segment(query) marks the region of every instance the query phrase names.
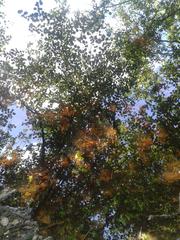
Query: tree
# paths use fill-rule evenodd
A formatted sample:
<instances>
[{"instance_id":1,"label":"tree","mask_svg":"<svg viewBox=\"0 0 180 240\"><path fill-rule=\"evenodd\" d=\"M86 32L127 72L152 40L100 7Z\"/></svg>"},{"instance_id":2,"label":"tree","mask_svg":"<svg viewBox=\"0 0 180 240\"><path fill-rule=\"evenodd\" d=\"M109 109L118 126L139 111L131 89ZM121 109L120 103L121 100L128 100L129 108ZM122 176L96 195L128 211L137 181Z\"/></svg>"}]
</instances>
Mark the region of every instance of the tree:
<instances>
[{"instance_id":1,"label":"tree","mask_svg":"<svg viewBox=\"0 0 180 240\"><path fill-rule=\"evenodd\" d=\"M19 12L24 17L30 21L30 30L36 32L39 37L37 49L29 48L25 53L12 50L9 54L8 76L14 89L14 98L19 100L22 106L26 108L29 120L33 127L35 136L40 139L38 156L33 159L34 168L28 169L27 182L20 190L25 201L31 201L36 219L40 222L56 229L56 237L67 239L101 239L106 238L109 231L114 238L119 236L120 232L134 224L138 226L147 221L149 215L171 214L173 207L177 208L178 166L178 147L174 142L171 133L175 133L178 116L175 107L177 103L177 87L168 99L157 92L168 82L167 78L170 73L176 74L174 69L168 70L169 61L177 61L177 51L173 60L170 49L170 45L176 52L176 35L167 46L162 38L161 30L170 32L172 26L177 26L173 17L176 16L176 2L172 2L170 10L162 0L159 5L162 11L158 10L155 1L128 1L124 3L119 2L115 5L110 1L101 1L99 5L94 4L90 11L83 13L77 12L74 16L70 15L66 2L59 3L58 7L50 12L45 12L42 7L42 2L38 1L33 13ZM114 30L108 23L109 15L120 5L121 10L119 14L126 28ZM160 59L163 66L159 75L153 68L153 62ZM138 100L147 96L146 104L138 110L134 106ZM173 101L173 113L167 117L167 107ZM164 53L159 52L160 47L168 55L168 59L162 59ZM173 77L171 83L175 82Z\"/></svg>"}]
</instances>

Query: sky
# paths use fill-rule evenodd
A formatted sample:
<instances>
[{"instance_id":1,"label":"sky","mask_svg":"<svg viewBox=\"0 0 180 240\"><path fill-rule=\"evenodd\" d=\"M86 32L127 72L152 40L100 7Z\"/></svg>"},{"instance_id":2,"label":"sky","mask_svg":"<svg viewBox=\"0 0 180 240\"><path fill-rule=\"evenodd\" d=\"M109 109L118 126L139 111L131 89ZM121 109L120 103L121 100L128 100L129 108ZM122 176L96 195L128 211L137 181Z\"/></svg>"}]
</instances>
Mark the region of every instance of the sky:
<instances>
[{"instance_id":1,"label":"sky","mask_svg":"<svg viewBox=\"0 0 180 240\"><path fill-rule=\"evenodd\" d=\"M20 16L17 12L20 10L29 11L29 12L33 11L33 8L35 4L36 0L4 0L4 10L6 17L8 21L8 29L7 33L12 36L12 38L9 44L8 48L15 48L22 49L26 48L28 41L32 41L33 40L33 36L28 30L28 24L25 19ZM79 10L86 10L91 4L91 0L68 0L68 2L72 11ZM53 0L43 0L43 4L45 9L52 9L55 5L55 1Z\"/></svg>"}]
</instances>

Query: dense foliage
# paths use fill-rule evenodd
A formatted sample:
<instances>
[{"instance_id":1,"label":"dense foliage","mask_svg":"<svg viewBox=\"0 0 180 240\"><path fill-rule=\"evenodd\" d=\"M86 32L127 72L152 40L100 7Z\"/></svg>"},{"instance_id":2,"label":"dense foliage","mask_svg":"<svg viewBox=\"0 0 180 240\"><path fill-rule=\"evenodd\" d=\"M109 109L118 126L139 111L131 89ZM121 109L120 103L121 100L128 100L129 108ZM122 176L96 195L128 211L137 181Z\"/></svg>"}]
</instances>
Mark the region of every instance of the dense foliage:
<instances>
[{"instance_id":1,"label":"dense foliage","mask_svg":"<svg viewBox=\"0 0 180 240\"><path fill-rule=\"evenodd\" d=\"M43 231L54 230L56 239L119 239L121 233L125 231L124 238L136 233L141 228L145 229L149 224L149 229L156 228L151 222L152 216L166 216L176 218L178 214L178 194L180 175L179 150L179 110L178 61L179 43L178 34L179 6L178 1L161 0L121 1L102 0L99 4L94 4L88 12L76 12L73 16L65 2L57 1L57 8L49 12L44 11L41 0L37 2L33 13L24 12L20 10L19 14L30 22L30 30L37 34L37 46L33 48L30 44L25 52L14 49L4 54L6 58L3 79L8 82L9 90L3 98L4 102L9 96L26 110L28 118L26 125L32 127L34 140L30 145L26 144L26 148L31 154L31 160L22 163L24 150L19 148L12 150L11 162L18 162L13 171L18 177L19 190L22 195L22 201L31 205L34 210L34 216L43 226L48 225ZM157 223L157 227L162 235L157 239L164 239L175 236L177 231L176 222L173 227L169 226L165 229L163 224ZM6 169L10 164L6 156L2 155L0 165ZM19 172L23 173L26 179L25 183L19 180ZM111 26L114 18L117 26Z\"/></svg>"}]
</instances>

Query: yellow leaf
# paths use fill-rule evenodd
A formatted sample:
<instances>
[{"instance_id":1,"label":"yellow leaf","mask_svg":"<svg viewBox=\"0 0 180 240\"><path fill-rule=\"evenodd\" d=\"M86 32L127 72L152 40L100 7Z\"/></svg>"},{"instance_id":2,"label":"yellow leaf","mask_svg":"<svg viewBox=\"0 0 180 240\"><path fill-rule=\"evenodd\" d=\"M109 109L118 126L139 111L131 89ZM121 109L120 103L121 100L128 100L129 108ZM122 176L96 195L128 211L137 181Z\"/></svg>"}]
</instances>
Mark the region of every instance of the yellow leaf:
<instances>
[{"instance_id":1,"label":"yellow leaf","mask_svg":"<svg viewBox=\"0 0 180 240\"><path fill-rule=\"evenodd\" d=\"M84 158L83 159L82 155L80 151L77 151L75 155L75 160L82 161Z\"/></svg>"},{"instance_id":2,"label":"yellow leaf","mask_svg":"<svg viewBox=\"0 0 180 240\"><path fill-rule=\"evenodd\" d=\"M33 176L31 175L29 176L28 177L28 182L31 183L32 183L33 179Z\"/></svg>"}]
</instances>

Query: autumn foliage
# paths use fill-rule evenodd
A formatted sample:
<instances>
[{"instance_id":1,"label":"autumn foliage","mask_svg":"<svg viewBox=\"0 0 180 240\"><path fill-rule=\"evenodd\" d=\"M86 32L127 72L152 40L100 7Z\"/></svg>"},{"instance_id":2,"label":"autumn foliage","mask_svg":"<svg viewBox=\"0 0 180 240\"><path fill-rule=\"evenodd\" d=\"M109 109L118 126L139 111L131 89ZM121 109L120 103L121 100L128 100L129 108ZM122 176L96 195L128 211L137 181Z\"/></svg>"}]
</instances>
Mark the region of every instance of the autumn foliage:
<instances>
[{"instance_id":1,"label":"autumn foliage","mask_svg":"<svg viewBox=\"0 0 180 240\"><path fill-rule=\"evenodd\" d=\"M27 183L19 188L19 190L22 196L22 200L23 202L32 201L37 201L39 198L40 194L46 190L53 182L52 177L51 179L47 170L42 170L41 172L38 168L37 170L30 171L27 177Z\"/></svg>"},{"instance_id":2,"label":"autumn foliage","mask_svg":"<svg viewBox=\"0 0 180 240\"><path fill-rule=\"evenodd\" d=\"M90 152L97 149L97 150L101 151L110 145L114 143L117 139L117 133L115 129L113 127L109 126L98 126L94 125L86 130L79 131L74 141L74 145L83 152Z\"/></svg>"},{"instance_id":3,"label":"autumn foliage","mask_svg":"<svg viewBox=\"0 0 180 240\"><path fill-rule=\"evenodd\" d=\"M165 165L165 169L162 176L164 181L167 183L172 183L180 180L180 162L178 161L171 161L173 162L169 162Z\"/></svg>"},{"instance_id":4,"label":"autumn foliage","mask_svg":"<svg viewBox=\"0 0 180 240\"><path fill-rule=\"evenodd\" d=\"M8 156L4 156L0 158L0 166L6 168L13 167L17 164L20 159L19 155L18 154L16 151L14 151Z\"/></svg>"}]
</instances>

